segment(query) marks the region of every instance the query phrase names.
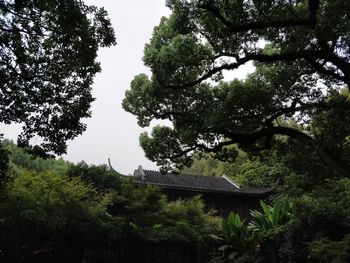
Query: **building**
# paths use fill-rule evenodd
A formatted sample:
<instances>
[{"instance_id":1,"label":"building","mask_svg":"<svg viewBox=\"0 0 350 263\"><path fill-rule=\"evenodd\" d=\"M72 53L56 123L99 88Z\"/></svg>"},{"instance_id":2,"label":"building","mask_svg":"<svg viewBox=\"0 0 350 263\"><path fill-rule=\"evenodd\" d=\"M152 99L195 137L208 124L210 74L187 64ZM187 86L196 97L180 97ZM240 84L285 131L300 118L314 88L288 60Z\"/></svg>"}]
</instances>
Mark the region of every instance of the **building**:
<instances>
[{"instance_id":1,"label":"building","mask_svg":"<svg viewBox=\"0 0 350 263\"><path fill-rule=\"evenodd\" d=\"M260 209L259 200L265 198L272 193L274 189L273 187L265 188L253 188L241 187L231 179L225 175L221 177L204 176L184 174L163 174L157 171L145 170L140 165L133 173L134 182L140 185L151 185L160 187L170 200L177 200L192 197L196 195L201 195L207 210L214 209L218 215L226 216L231 211L238 213L243 218L249 219L251 209Z\"/></svg>"}]
</instances>

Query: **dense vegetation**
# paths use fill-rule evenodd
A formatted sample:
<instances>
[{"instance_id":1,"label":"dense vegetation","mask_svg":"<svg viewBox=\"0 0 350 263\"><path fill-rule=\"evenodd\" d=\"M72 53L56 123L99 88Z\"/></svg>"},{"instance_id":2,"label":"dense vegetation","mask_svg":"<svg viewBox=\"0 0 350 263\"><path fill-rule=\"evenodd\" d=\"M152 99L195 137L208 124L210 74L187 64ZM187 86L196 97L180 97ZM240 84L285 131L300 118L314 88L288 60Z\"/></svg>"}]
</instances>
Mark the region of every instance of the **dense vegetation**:
<instances>
[{"instance_id":1,"label":"dense vegetation","mask_svg":"<svg viewBox=\"0 0 350 263\"><path fill-rule=\"evenodd\" d=\"M135 76L123 102L124 109L136 116L141 127L149 126L154 119L171 121L171 126L155 126L152 132L140 134L140 143L147 157L161 165L164 170L181 169L186 172L218 175L227 174L246 186L268 186L278 181L276 195L269 200L274 204L288 200L293 204L291 222L271 242L277 242L279 246L270 246L271 251L260 258L252 258L253 262L348 262L350 258L349 244L350 224L349 182L350 170L350 102L349 95L350 73L350 1L309 0L291 1L240 1L170 0L166 2L173 13L167 18L163 18L154 31L150 42L146 44L143 59L153 74L149 77L143 74ZM226 73L248 63L253 62L255 71L242 79L228 79ZM250 262L245 259L237 260L234 256L244 256L240 250L232 252L231 262ZM244 247L248 239L240 238L240 245ZM231 241L229 247L236 247Z\"/></svg>"},{"instance_id":2,"label":"dense vegetation","mask_svg":"<svg viewBox=\"0 0 350 263\"><path fill-rule=\"evenodd\" d=\"M96 57L98 48L115 44L114 33L105 10L86 5L78 0L20 1L0 0L0 123L22 123L24 128L17 145L0 137L0 262L79 262L96 252L96 262L124 261L135 262L184 262L187 252L200 250L205 258L212 257L212 262L260 262L335 263L350 262L350 2L343 0L255 0L251 1L235 0L210 1L206 0L167 0L166 4L173 11L169 18L162 18L144 52L144 61L153 75L140 74L134 78L123 102L124 109L137 117L140 127L149 126L153 119L169 120L172 126L156 126L150 134L142 133L140 143L149 159L157 162L164 170L177 169L190 173L209 175L228 175L244 186L276 186L275 194L261 204L261 211L251 211L251 222L247 221L232 213L222 221L220 230L218 217L203 211L204 205L199 197L170 203L158 188L138 186L105 165L72 164L61 159L44 159L37 157L65 153L67 142L85 130L80 119L90 116L91 86L94 75L100 70ZM252 62L256 70L244 79L227 80L224 75L248 62ZM42 145L30 146L31 138L42 137Z\"/></svg>"},{"instance_id":3,"label":"dense vegetation","mask_svg":"<svg viewBox=\"0 0 350 263\"><path fill-rule=\"evenodd\" d=\"M123 250L125 254L128 248L133 253L139 249L132 246L133 242L144 244L163 242L182 246L186 244L201 243L212 233L218 230L218 219L203 212L203 202L198 198L175 202L169 202L158 189L150 187L137 187L129 178L124 178L109 169L106 165L90 166L82 162L75 165L63 160L46 160L39 158L34 158L8 141L4 141L4 146L9 152L9 165L7 182L1 194L0 215L0 258L2 262L81 262L85 249ZM130 247L122 247L120 243L128 243Z\"/></svg>"},{"instance_id":4,"label":"dense vegetation","mask_svg":"<svg viewBox=\"0 0 350 263\"><path fill-rule=\"evenodd\" d=\"M275 241L279 245L273 247L273 252L278 260L273 262L348 262L350 258L349 244L350 224L350 190L349 186L350 181L348 177L340 176L323 162L312 148L307 147L291 139L280 137L272 149L248 154L241 152L238 157L239 163L228 163L217 161L212 158L204 159L194 159L194 165L190 168L185 168L186 172L196 173L202 170L212 175L221 175L223 172L233 178L242 185L251 186L267 186L277 182L276 195L269 197L272 203L283 202L287 200L293 204L291 223L284 227ZM263 262L271 262L271 251L268 253L264 252L264 242L260 243L262 251L259 258L251 257L255 255L252 245L252 236L248 234L248 237L234 242L244 246L248 242L250 249L246 250L247 255L238 251L237 257L242 255L243 259L239 262L247 262L243 260L246 255L250 257L249 262L260 262L258 258Z\"/></svg>"},{"instance_id":5,"label":"dense vegetation","mask_svg":"<svg viewBox=\"0 0 350 263\"><path fill-rule=\"evenodd\" d=\"M169 202L156 188L146 187L137 188L128 177L123 179L106 165L90 166L85 163L74 164L61 160L35 158L7 140L3 142L5 148L9 153L9 167L6 173L7 179L1 193L0 219L0 257L3 262L80 262L86 251L123 251L127 256L141 254L154 260L149 252L157 246L158 250L153 255L161 262L178 246L171 258L166 258L170 262L181 262L183 251L189 248L192 252L199 248L195 244L202 244L202 253L206 254L218 247L218 251L211 255L213 262L345 262L349 260L350 211L350 179L330 174L325 165L317 161L318 154L310 154L308 160L304 160L304 155L293 141L282 140L279 148L256 155L242 154L242 165L225 163L226 170L231 164L240 171L239 178L244 178L247 185L269 185L266 181L275 179L277 175L280 179L277 194L269 199L275 204L271 206L263 204L262 212L253 211L250 223L233 214L223 220L221 234L218 228L218 219L203 212L203 204L199 197L179 202ZM96 253L97 262L108 262L117 258L100 253ZM279 173L261 174L268 163L274 172L279 167L284 167ZM246 166L257 168L248 169L249 173L244 173ZM315 167L310 170L310 162L314 162ZM213 164L213 160L207 162Z\"/></svg>"},{"instance_id":6,"label":"dense vegetation","mask_svg":"<svg viewBox=\"0 0 350 263\"><path fill-rule=\"evenodd\" d=\"M150 78L144 74L135 76L123 102L124 109L137 117L140 127L149 126L153 119L165 119L171 121L172 126L156 126L150 134L145 133L140 136L140 143L148 157L167 169L191 163L193 154L214 153L216 158L226 161L234 161L238 153L232 145L237 144L243 149L255 150L270 149L277 136L286 136L314 149L323 161L339 174L349 176L348 156L345 149L349 132L349 102L338 92L349 84L350 78L349 46L350 6L348 1L307 0L299 1L267 1L263 0L243 1L170 0L166 2L173 12L169 18L163 18L155 29L150 43L146 44L143 59L153 74ZM224 78L224 73L235 69L250 61L255 63L256 71L242 80L235 79L228 81ZM289 123L296 123L306 129L297 129ZM337 116L330 120L327 116ZM329 132L335 135L330 138ZM311 128L312 124L318 127Z\"/></svg>"},{"instance_id":7,"label":"dense vegetation","mask_svg":"<svg viewBox=\"0 0 350 263\"><path fill-rule=\"evenodd\" d=\"M26 147L39 154L62 154L66 152L66 141L74 138L86 130L86 125L80 120L90 116L90 105L94 99L91 93L91 87L94 77L100 70L100 66L96 59L99 47L108 47L115 44L114 31L105 9L94 6L90 6L79 0L35 0L31 1L23 0L0 0L0 122L5 124L18 123L23 126L22 132L18 138L18 142L22 147ZM40 138L42 143L33 147L30 143L32 138Z\"/></svg>"}]
</instances>

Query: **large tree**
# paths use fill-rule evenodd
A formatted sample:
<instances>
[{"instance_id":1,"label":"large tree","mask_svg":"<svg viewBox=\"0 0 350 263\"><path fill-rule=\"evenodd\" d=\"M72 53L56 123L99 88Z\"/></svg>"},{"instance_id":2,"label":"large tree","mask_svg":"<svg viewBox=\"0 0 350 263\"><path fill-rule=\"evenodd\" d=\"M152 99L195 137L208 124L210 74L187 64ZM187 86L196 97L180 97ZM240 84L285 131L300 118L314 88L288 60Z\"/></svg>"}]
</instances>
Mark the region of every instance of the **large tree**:
<instances>
[{"instance_id":1,"label":"large tree","mask_svg":"<svg viewBox=\"0 0 350 263\"><path fill-rule=\"evenodd\" d=\"M42 144L33 149L40 153L59 154L66 153L66 141L72 139L83 132L86 128L80 119L91 116L89 110L93 98L91 94L91 87L95 74L100 71L100 65L96 60L98 48L112 46L115 42L114 31L104 9L86 5L80 0L0 0L0 122L5 124L18 123L23 124L23 129L18 139L19 145L28 146L32 138L41 138Z\"/></svg>"},{"instance_id":2,"label":"large tree","mask_svg":"<svg viewBox=\"0 0 350 263\"><path fill-rule=\"evenodd\" d=\"M233 160L238 153L230 145L237 144L241 147L257 150L269 148L277 136L287 136L314 148L322 159L341 175L349 174L348 155L344 154L350 132L349 118L350 102L339 91L347 88L350 82L350 1L306 0L289 1L263 0L244 1L170 0L166 3L172 10L170 17L162 19L159 25L154 30L153 37L145 47L144 62L151 69L152 75L150 79L144 73L136 76L123 102L124 109L137 116L139 125L143 127L149 125L153 119L164 119L172 121L171 127L160 126L154 127L150 137L147 133L141 134L140 141L148 158L164 166L171 164L187 164L194 153L213 152L217 158L224 160ZM228 81L223 77L225 72L236 69L250 61L254 62L256 71L245 79ZM295 122L305 128L301 129L286 124ZM328 116L337 116L330 122Z\"/></svg>"}]
</instances>

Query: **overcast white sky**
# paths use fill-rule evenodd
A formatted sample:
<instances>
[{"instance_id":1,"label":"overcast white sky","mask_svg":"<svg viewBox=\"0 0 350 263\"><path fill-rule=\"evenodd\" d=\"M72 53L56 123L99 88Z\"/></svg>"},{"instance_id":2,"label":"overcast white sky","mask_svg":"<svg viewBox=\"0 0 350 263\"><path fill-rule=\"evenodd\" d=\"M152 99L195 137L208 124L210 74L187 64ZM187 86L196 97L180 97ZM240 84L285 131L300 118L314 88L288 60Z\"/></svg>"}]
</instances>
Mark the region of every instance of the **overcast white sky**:
<instances>
[{"instance_id":1,"label":"overcast white sky","mask_svg":"<svg viewBox=\"0 0 350 263\"><path fill-rule=\"evenodd\" d=\"M86 0L86 3L105 7L115 29L118 44L111 48L100 50L98 59L101 63L102 71L95 79L93 90L93 94L96 100L92 108L92 118L86 121L88 128L86 132L69 144L68 153L64 158L74 162L82 160L96 164L106 163L109 156L115 169L125 174L132 173L139 164L148 169L156 169L156 165L146 159L138 141L139 134L143 131L137 124L136 118L122 109L121 104L125 92L134 76L140 73L149 73L148 69L143 66L142 58L144 45L148 42L152 34L154 26L158 24L162 16L169 16L170 10L165 5L165 0Z\"/></svg>"},{"instance_id":2,"label":"overcast white sky","mask_svg":"<svg viewBox=\"0 0 350 263\"><path fill-rule=\"evenodd\" d=\"M125 92L134 76L140 73L149 73L148 69L144 66L142 60L144 44L148 42L151 37L154 26L158 25L161 17L170 15L170 10L165 5L165 0L85 0L86 3L105 7L115 29L118 45L100 50L97 58L101 62L102 72L96 76L93 86L93 94L96 99L92 106L92 118L86 120L87 129L83 135L68 143L68 152L64 159L74 162L85 161L90 164L98 164L107 163L107 159L111 158L112 164L115 169L124 174L130 174L140 164L147 169L158 169L155 164L145 158L143 151L139 145L138 136L144 130L138 127L136 118L122 109L121 104ZM20 126L1 127L1 131L6 138L15 140ZM237 75L242 77L246 73L243 68Z\"/></svg>"}]
</instances>

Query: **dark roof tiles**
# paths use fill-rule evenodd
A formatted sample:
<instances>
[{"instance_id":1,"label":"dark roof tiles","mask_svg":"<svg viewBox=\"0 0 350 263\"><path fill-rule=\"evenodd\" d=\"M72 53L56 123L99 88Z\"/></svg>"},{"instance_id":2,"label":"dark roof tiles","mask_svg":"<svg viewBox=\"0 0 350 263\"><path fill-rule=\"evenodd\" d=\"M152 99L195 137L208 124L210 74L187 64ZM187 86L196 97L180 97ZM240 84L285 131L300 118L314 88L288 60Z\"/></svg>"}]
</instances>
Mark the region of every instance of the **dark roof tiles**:
<instances>
[{"instance_id":1,"label":"dark roof tiles","mask_svg":"<svg viewBox=\"0 0 350 263\"><path fill-rule=\"evenodd\" d=\"M258 196L265 195L271 192L274 188L244 188L240 187L227 177L223 176L224 177L203 176L184 174L162 174L157 171L147 170L143 170L141 166L139 169L134 171L134 179L136 183L143 184L160 186L161 187L171 189L187 190L201 192L217 192L229 194L245 195L254 196Z\"/></svg>"}]
</instances>

